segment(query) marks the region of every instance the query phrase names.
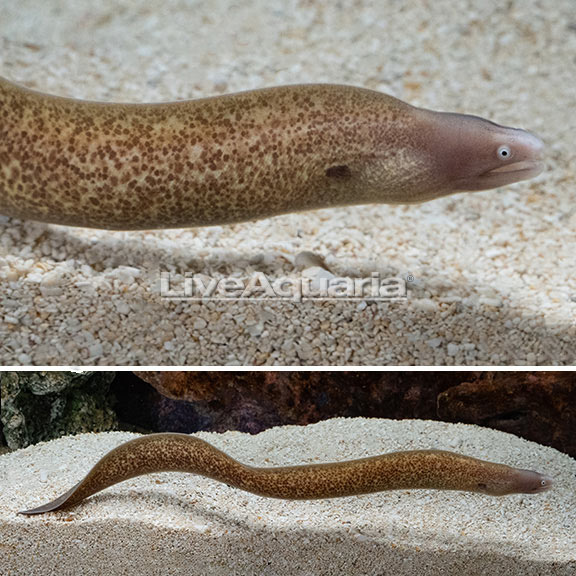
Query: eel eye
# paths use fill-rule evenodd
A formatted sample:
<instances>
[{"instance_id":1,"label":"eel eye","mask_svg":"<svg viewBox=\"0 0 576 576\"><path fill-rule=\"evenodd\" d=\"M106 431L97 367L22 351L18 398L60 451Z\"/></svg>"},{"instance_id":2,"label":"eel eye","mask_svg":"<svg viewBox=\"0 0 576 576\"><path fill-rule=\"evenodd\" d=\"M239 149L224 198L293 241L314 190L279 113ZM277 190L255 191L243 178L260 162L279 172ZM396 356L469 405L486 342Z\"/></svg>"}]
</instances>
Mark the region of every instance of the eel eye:
<instances>
[{"instance_id":1,"label":"eel eye","mask_svg":"<svg viewBox=\"0 0 576 576\"><path fill-rule=\"evenodd\" d=\"M512 152L508 146L503 145L499 147L497 153L499 158L503 160L507 160L508 159L512 156Z\"/></svg>"}]
</instances>

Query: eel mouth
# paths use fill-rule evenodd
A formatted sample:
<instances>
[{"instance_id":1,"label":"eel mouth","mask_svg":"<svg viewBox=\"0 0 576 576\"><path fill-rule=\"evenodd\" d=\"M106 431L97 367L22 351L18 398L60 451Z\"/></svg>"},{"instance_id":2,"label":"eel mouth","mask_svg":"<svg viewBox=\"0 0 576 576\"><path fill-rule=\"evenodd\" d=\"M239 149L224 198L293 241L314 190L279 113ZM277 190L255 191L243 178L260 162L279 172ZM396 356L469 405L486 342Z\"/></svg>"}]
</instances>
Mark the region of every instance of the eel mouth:
<instances>
[{"instance_id":1,"label":"eel mouth","mask_svg":"<svg viewBox=\"0 0 576 576\"><path fill-rule=\"evenodd\" d=\"M490 176L496 174L505 174L522 176L524 178L530 178L534 177L542 172L544 168L544 162L540 160L526 160L522 161L519 161L492 169L484 173L483 176Z\"/></svg>"},{"instance_id":2,"label":"eel mouth","mask_svg":"<svg viewBox=\"0 0 576 576\"><path fill-rule=\"evenodd\" d=\"M530 160L523 160L497 167L487 171L480 176L478 182L491 187L498 187L534 178L542 172L545 166L544 162L540 159L532 159Z\"/></svg>"}]
</instances>

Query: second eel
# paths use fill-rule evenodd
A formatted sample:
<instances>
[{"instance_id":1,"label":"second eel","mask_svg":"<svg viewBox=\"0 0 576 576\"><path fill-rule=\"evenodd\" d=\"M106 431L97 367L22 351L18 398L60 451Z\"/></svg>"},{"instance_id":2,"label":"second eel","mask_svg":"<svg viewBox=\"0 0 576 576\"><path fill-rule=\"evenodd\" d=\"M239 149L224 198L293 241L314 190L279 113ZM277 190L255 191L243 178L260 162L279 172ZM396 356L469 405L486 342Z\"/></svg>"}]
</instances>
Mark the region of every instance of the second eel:
<instances>
[{"instance_id":1,"label":"second eel","mask_svg":"<svg viewBox=\"0 0 576 576\"><path fill-rule=\"evenodd\" d=\"M124 104L91 102L42 94L0 78L0 214L64 225L129 230L203 226L240 222L286 213L346 205L380 203L398 204L422 202L457 192L487 190L534 177L542 170L542 142L535 134L519 129L504 127L476 116L432 111L412 106L386 94L362 88L328 84L283 86L188 101L153 104Z\"/></svg>"},{"instance_id":2,"label":"second eel","mask_svg":"<svg viewBox=\"0 0 576 576\"><path fill-rule=\"evenodd\" d=\"M401 489L420 489L457 490L482 493L497 496L519 493L540 493L552 487L552 479L547 475L474 458L447 451L423 450L396 452L355 460L331 463L281 467L255 467L243 464L201 439L183 434L161 433L140 437L122 444L105 455L79 483L53 501L36 508L20 512L25 515L41 514L73 506L90 496L108 487L134 477L155 472L174 471L198 474L258 495L287 499L309 499L330 498Z\"/></svg>"}]
</instances>

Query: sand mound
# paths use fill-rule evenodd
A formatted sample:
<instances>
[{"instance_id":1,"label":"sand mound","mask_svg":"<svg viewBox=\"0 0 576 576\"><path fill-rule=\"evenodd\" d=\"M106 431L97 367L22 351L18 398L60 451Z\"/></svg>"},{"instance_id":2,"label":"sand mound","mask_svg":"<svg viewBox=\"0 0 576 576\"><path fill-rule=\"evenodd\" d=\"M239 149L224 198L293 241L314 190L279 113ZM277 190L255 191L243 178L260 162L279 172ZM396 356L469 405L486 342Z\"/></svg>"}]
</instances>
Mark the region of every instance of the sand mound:
<instances>
[{"instance_id":1,"label":"sand mound","mask_svg":"<svg viewBox=\"0 0 576 576\"><path fill-rule=\"evenodd\" d=\"M135 434L109 433L67 437L0 456L0 573L13 575L62 574L101 574L103 565L110 576L124 574L249 575L426 575L497 574L502 576L573 575L576 570L576 462L568 456L508 434L472 426L423 421L336 419L305 427L280 427L254 436L238 433L198 434L245 463L268 466L349 459L402 449L440 448L550 473L557 481L552 491L537 495L516 495L500 498L467 493L407 490L321 501L286 501L261 498L191 474L165 473L140 477L112 487L70 510L36 517L23 517L15 513L53 499L79 480L100 456Z\"/></svg>"}]
</instances>

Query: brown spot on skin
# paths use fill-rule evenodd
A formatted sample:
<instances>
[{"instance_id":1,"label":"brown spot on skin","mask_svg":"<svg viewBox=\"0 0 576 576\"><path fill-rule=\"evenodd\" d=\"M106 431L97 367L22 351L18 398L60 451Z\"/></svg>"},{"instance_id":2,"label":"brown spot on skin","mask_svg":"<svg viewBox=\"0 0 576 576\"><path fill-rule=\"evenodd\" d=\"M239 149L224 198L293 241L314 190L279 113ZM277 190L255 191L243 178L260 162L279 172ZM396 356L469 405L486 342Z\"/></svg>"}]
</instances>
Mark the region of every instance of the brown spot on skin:
<instances>
[{"instance_id":1,"label":"brown spot on skin","mask_svg":"<svg viewBox=\"0 0 576 576\"><path fill-rule=\"evenodd\" d=\"M201 439L181 434L151 434L125 443L105 455L79 483L54 501L34 509L21 512L26 515L38 514L69 507L110 486L140 475L164 471L179 471L202 475L243 490L264 496L289 499L311 499L339 497L398 489L429 489L469 491L495 495L541 492L551 487L553 481L549 477L533 472L481 460L451 452L431 450L399 452L344 462L271 468L261 468L244 465Z\"/></svg>"},{"instance_id":2,"label":"brown spot on skin","mask_svg":"<svg viewBox=\"0 0 576 576\"><path fill-rule=\"evenodd\" d=\"M345 165L338 165L329 167L326 171L326 176L333 179L338 180L347 180L352 177L352 173L349 167Z\"/></svg>"}]
</instances>

